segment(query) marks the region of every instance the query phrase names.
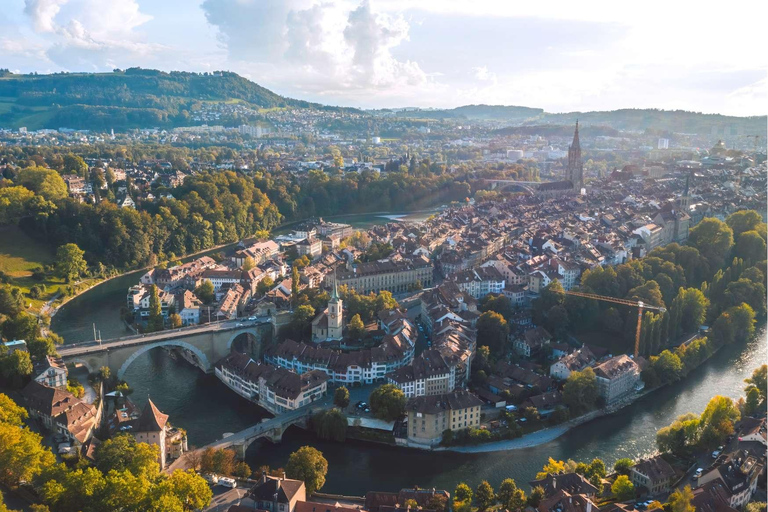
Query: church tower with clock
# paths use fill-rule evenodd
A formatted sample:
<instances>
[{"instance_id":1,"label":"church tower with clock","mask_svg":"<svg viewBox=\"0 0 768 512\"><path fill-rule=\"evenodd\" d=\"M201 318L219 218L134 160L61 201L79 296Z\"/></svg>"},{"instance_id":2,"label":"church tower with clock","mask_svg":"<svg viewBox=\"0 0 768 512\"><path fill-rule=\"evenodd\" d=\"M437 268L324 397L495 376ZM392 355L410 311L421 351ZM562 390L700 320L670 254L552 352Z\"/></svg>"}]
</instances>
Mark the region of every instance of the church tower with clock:
<instances>
[{"instance_id":1,"label":"church tower with clock","mask_svg":"<svg viewBox=\"0 0 768 512\"><path fill-rule=\"evenodd\" d=\"M332 294L328 304L328 339L342 339L343 323L343 302L339 297L336 283L334 281L334 286Z\"/></svg>"}]
</instances>

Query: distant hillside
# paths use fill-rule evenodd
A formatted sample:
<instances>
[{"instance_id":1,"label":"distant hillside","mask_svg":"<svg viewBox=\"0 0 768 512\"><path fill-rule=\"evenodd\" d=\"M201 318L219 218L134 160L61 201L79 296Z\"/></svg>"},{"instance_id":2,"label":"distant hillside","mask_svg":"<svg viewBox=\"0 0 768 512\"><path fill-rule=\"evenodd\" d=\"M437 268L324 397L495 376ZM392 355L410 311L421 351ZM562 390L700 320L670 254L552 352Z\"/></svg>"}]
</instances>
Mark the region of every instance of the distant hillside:
<instances>
[{"instance_id":1,"label":"distant hillside","mask_svg":"<svg viewBox=\"0 0 768 512\"><path fill-rule=\"evenodd\" d=\"M739 135L766 135L766 116L738 117L715 114L704 114L680 110L670 111L654 109L624 109L612 111L575 112L567 113L546 113L544 109L514 106L484 105L468 105L452 109L426 110L417 109L398 112L396 116L409 118L457 120L464 119L469 121L476 120L495 121L507 123L511 126L533 126L540 128L545 125L562 126L572 126L578 119L583 125L599 126L605 129L640 131L650 129L662 132L692 133L704 135L726 136ZM500 130L512 133L524 133L504 128ZM384 113L389 111L378 111Z\"/></svg>"},{"instance_id":2,"label":"distant hillside","mask_svg":"<svg viewBox=\"0 0 768 512\"><path fill-rule=\"evenodd\" d=\"M705 114L681 110L635 109L622 109L613 111L576 112L556 114L547 113L537 119L527 121L526 124L539 124L572 125L578 119L581 124L606 126L620 130L644 131L648 129L671 132L721 136L748 135L758 135L765 136L767 117L763 116L739 117L716 114Z\"/></svg>"},{"instance_id":3,"label":"distant hillside","mask_svg":"<svg viewBox=\"0 0 768 512\"><path fill-rule=\"evenodd\" d=\"M63 73L47 75L17 75L6 72L0 73L0 127L14 127L25 126L31 129L63 127L98 130L177 126L194 124L189 113L199 102L242 102L253 108L298 107L334 108L283 97L234 73L226 72L207 73L171 72L132 68L110 73Z\"/></svg>"},{"instance_id":4,"label":"distant hillside","mask_svg":"<svg viewBox=\"0 0 768 512\"><path fill-rule=\"evenodd\" d=\"M544 113L543 109L515 106L489 105L468 105L452 109L436 110L410 110L397 114L402 117L411 117L429 119L457 119L480 120L494 120L498 121L521 122L540 115Z\"/></svg>"}]
</instances>

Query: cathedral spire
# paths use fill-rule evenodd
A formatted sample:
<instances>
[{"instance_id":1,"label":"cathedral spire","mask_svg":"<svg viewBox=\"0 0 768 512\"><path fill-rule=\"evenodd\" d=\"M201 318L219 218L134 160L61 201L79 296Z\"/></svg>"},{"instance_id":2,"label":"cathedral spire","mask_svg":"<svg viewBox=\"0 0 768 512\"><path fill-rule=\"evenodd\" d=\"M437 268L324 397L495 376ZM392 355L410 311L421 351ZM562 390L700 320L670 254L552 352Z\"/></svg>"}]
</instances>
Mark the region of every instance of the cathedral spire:
<instances>
[{"instance_id":1,"label":"cathedral spire","mask_svg":"<svg viewBox=\"0 0 768 512\"><path fill-rule=\"evenodd\" d=\"M579 129L579 124L578 119L576 120L576 124L575 131L573 141L571 146L574 148L579 148L580 150Z\"/></svg>"}]
</instances>

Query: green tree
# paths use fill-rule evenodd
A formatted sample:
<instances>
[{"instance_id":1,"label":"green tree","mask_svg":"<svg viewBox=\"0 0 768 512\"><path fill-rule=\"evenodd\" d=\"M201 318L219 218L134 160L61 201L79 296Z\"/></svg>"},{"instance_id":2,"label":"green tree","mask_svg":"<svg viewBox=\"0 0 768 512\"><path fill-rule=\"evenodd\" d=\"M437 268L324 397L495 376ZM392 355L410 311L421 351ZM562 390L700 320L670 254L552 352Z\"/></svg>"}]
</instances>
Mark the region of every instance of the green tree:
<instances>
[{"instance_id":1,"label":"green tree","mask_svg":"<svg viewBox=\"0 0 768 512\"><path fill-rule=\"evenodd\" d=\"M42 196L49 201L54 201L66 198L68 194L67 185L61 177L56 171L42 167L28 167L20 171L17 177L18 183L32 191Z\"/></svg>"},{"instance_id":2,"label":"green tree","mask_svg":"<svg viewBox=\"0 0 768 512\"><path fill-rule=\"evenodd\" d=\"M29 353L21 350L17 350L6 356L0 356L0 372L6 380L13 382L14 386L19 387L27 376L32 375L33 367Z\"/></svg>"},{"instance_id":3,"label":"green tree","mask_svg":"<svg viewBox=\"0 0 768 512\"><path fill-rule=\"evenodd\" d=\"M347 325L348 333L349 337L355 340L361 340L365 333L365 327L359 314L355 314Z\"/></svg>"},{"instance_id":4,"label":"green tree","mask_svg":"<svg viewBox=\"0 0 768 512\"><path fill-rule=\"evenodd\" d=\"M683 489L678 489L671 493L668 499L669 508L670 512L695 512L695 507L692 502L694 496L690 485L686 485Z\"/></svg>"},{"instance_id":5,"label":"green tree","mask_svg":"<svg viewBox=\"0 0 768 512\"><path fill-rule=\"evenodd\" d=\"M396 386L392 384L383 384L375 389L370 396L370 405L372 413L378 418L387 421L394 421L403 415L405 411L406 399L405 394Z\"/></svg>"},{"instance_id":6,"label":"green tree","mask_svg":"<svg viewBox=\"0 0 768 512\"><path fill-rule=\"evenodd\" d=\"M69 173L78 175L85 178L88 167L83 158L79 156L72 153L63 156L63 165L65 173Z\"/></svg>"},{"instance_id":7,"label":"green tree","mask_svg":"<svg viewBox=\"0 0 768 512\"><path fill-rule=\"evenodd\" d=\"M55 463L55 458L48 448L43 446L41 436L25 428L3 421L0 425L0 468L4 468L0 473L0 483L9 486L15 487L22 481L30 482L44 470Z\"/></svg>"},{"instance_id":8,"label":"green tree","mask_svg":"<svg viewBox=\"0 0 768 512\"><path fill-rule=\"evenodd\" d=\"M633 460L629 458L621 458L616 461L614 465L614 471L621 475L629 475L631 468L634 464Z\"/></svg>"},{"instance_id":9,"label":"green tree","mask_svg":"<svg viewBox=\"0 0 768 512\"><path fill-rule=\"evenodd\" d=\"M572 372L568 378L563 388L563 401L570 409L574 413L578 413L586 411L594 407L598 397L598 388L595 373L591 368L587 367L581 372Z\"/></svg>"},{"instance_id":10,"label":"green tree","mask_svg":"<svg viewBox=\"0 0 768 512\"><path fill-rule=\"evenodd\" d=\"M502 506L507 506L513 498L515 492L518 488L514 479L510 478L505 478L501 483L499 487L498 494L498 499Z\"/></svg>"},{"instance_id":11,"label":"green tree","mask_svg":"<svg viewBox=\"0 0 768 512\"><path fill-rule=\"evenodd\" d=\"M342 412L336 409L333 409L320 412L312 416L312 425L318 438L343 442L346 438L348 425L346 417Z\"/></svg>"},{"instance_id":12,"label":"green tree","mask_svg":"<svg viewBox=\"0 0 768 512\"><path fill-rule=\"evenodd\" d=\"M758 392L757 388L752 387L748 388L744 408L744 414L747 416L751 416L760 410L761 401L759 392Z\"/></svg>"},{"instance_id":13,"label":"green tree","mask_svg":"<svg viewBox=\"0 0 768 512\"><path fill-rule=\"evenodd\" d=\"M477 344L480 346L488 346L492 354L496 356L500 356L504 354L506 350L509 327L507 322L500 314L493 311L486 311L480 315L476 323L477 335Z\"/></svg>"},{"instance_id":14,"label":"green tree","mask_svg":"<svg viewBox=\"0 0 768 512\"><path fill-rule=\"evenodd\" d=\"M693 288L680 288L678 293L672 303L671 307L680 318L679 327L682 332L687 333L696 332L705 321L707 309L709 306L709 301L699 289ZM676 337L680 333L675 333Z\"/></svg>"},{"instance_id":15,"label":"green tree","mask_svg":"<svg viewBox=\"0 0 768 512\"><path fill-rule=\"evenodd\" d=\"M150 290L149 307L149 315L147 329L150 332L161 331L164 327L164 321L162 313L161 304L158 293L158 289L156 285L152 285Z\"/></svg>"},{"instance_id":16,"label":"green tree","mask_svg":"<svg viewBox=\"0 0 768 512\"><path fill-rule=\"evenodd\" d=\"M454 492L454 498L459 501L466 502L471 502L473 497L473 491L467 484L463 483L458 484Z\"/></svg>"},{"instance_id":17,"label":"green tree","mask_svg":"<svg viewBox=\"0 0 768 512\"><path fill-rule=\"evenodd\" d=\"M528 496L527 503L530 506L536 508L544 497L545 495L543 487L537 486L532 489L532 493Z\"/></svg>"},{"instance_id":18,"label":"green tree","mask_svg":"<svg viewBox=\"0 0 768 512\"><path fill-rule=\"evenodd\" d=\"M668 350L664 350L657 356L652 356L650 359L650 364L655 373L663 383L669 383L677 381L682 377L683 365L678 355L673 353Z\"/></svg>"},{"instance_id":19,"label":"green tree","mask_svg":"<svg viewBox=\"0 0 768 512\"><path fill-rule=\"evenodd\" d=\"M257 292L259 295L263 295L267 293L274 285L274 281L270 277L266 276L257 284Z\"/></svg>"},{"instance_id":20,"label":"green tree","mask_svg":"<svg viewBox=\"0 0 768 512\"><path fill-rule=\"evenodd\" d=\"M237 463L233 472L233 476L240 478L250 478L252 474L252 471L249 465L243 461Z\"/></svg>"},{"instance_id":21,"label":"green tree","mask_svg":"<svg viewBox=\"0 0 768 512\"><path fill-rule=\"evenodd\" d=\"M507 502L506 507L511 511L517 512L523 510L526 505L527 499L524 491L518 488L515 491L511 499Z\"/></svg>"},{"instance_id":22,"label":"green tree","mask_svg":"<svg viewBox=\"0 0 768 512\"><path fill-rule=\"evenodd\" d=\"M204 280L199 286L195 288L194 292L197 297L205 304L210 304L215 300L214 286L210 280Z\"/></svg>"},{"instance_id":23,"label":"green tree","mask_svg":"<svg viewBox=\"0 0 768 512\"><path fill-rule=\"evenodd\" d=\"M156 492L160 495L170 495L176 497L183 505L183 510L189 511L198 510L202 510L208 506L213 496L212 490L205 480L192 470L182 471L177 469L167 478L163 480L158 484Z\"/></svg>"},{"instance_id":24,"label":"green tree","mask_svg":"<svg viewBox=\"0 0 768 512\"><path fill-rule=\"evenodd\" d=\"M119 434L105 441L98 446L95 453L95 465L102 473L106 474L113 470L120 472L129 471L134 475L141 476L151 479L158 475L160 468L158 462L159 455L158 446L137 442L131 434Z\"/></svg>"},{"instance_id":25,"label":"green tree","mask_svg":"<svg viewBox=\"0 0 768 512\"><path fill-rule=\"evenodd\" d=\"M692 413L688 413L678 417L673 423L666 427L659 429L656 436L656 443L660 452L669 452L678 455L685 455L687 451L697 443L700 429L700 420L698 415Z\"/></svg>"},{"instance_id":26,"label":"green tree","mask_svg":"<svg viewBox=\"0 0 768 512\"><path fill-rule=\"evenodd\" d=\"M761 224L764 224L761 216L756 210L740 210L730 215L725 222L731 228L734 238L738 238L741 234L745 232L757 230Z\"/></svg>"},{"instance_id":27,"label":"green tree","mask_svg":"<svg viewBox=\"0 0 768 512\"><path fill-rule=\"evenodd\" d=\"M496 500L494 490L488 482L484 480L476 487L474 498L479 510L482 511L486 510L492 507Z\"/></svg>"},{"instance_id":28,"label":"green tree","mask_svg":"<svg viewBox=\"0 0 768 512\"><path fill-rule=\"evenodd\" d=\"M58 248L56 252L56 272L58 276L65 279L67 283L77 279L87 271L87 263L83 257L85 252L73 243L68 243Z\"/></svg>"},{"instance_id":29,"label":"green tree","mask_svg":"<svg viewBox=\"0 0 768 512\"><path fill-rule=\"evenodd\" d=\"M627 501L635 497L635 489L633 484L626 475L619 475L611 487L611 492L619 502Z\"/></svg>"},{"instance_id":30,"label":"green tree","mask_svg":"<svg viewBox=\"0 0 768 512\"><path fill-rule=\"evenodd\" d=\"M747 231L738 236L735 247L735 254L738 258L742 258L746 262L754 263L766 258L766 243L763 237L760 236L757 231Z\"/></svg>"},{"instance_id":31,"label":"green tree","mask_svg":"<svg viewBox=\"0 0 768 512\"><path fill-rule=\"evenodd\" d=\"M323 487L328 469L328 463L321 452L314 448L309 446L304 446L289 456L288 464L286 466L286 473L289 478L301 480L305 483L307 495L310 496Z\"/></svg>"},{"instance_id":32,"label":"green tree","mask_svg":"<svg viewBox=\"0 0 768 512\"><path fill-rule=\"evenodd\" d=\"M694 228L690 229L687 244L692 247L697 249L700 253L708 262L713 271L722 267L733 245L733 231L727 224L713 217L708 217L699 222Z\"/></svg>"},{"instance_id":33,"label":"green tree","mask_svg":"<svg viewBox=\"0 0 768 512\"><path fill-rule=\"evenodd\" d=\"M751 307L745 303L729 308L721 313L712 326L712 337L716 342L728 344L736 342L741 343L745 342L753 336L755 329L755 313Z\"/></svg>"},{"instance_id":34,"label":"green tree","mask_svg":"<svg viewBox=\"0 0 768 512\"><path fill-rule=\"evenodd\" d=\"M483 311L493 311L503 316L508 321L514 313L514 307L510 299L502 294L495 295L490 293L480 300L480 309Z\"/></svg>"},{"instance_id":35,"label":"green tree","mask_svg":"<svg viewBox=\"0 0 768 512\"><path fill-rule=\"evenodd\" d=\"M727 436L733 434L734 430L734 425L740 418L740 413L736 405L731 398L720 396L715 396L710 401L700 417L699 428L701 429L700 442L705 448L709 448L723 444Z\"/></svg>"},{"instance_id":36,"label":"green tree","mask_svg":"<svg viewBox=\"0 0 768 512\"><path fill-rule=\"evenodd\" d=\"M348 389L344 386L339 386L335 391L333 400L335 405L341 409L345 409L349 405L350 399L350 394Z\"/></svg>"},{"instance_id":37,"label":"green tree","mask_svg":"<svg viewBox=\"0 0 768 512\"><path fill-rule=\"evenodd\" d=\"M22 426L23 422L28 418L28 414L25 408L19 406L7 395L0 393L0 422L19 427Z\"/></svg>"},{"instance_id":38,"label":"green tree","mask_svg":"<svg viewBox=\"0 0 768 512\"><path fill-rule=\"evenodd\" d=\"M766 393L768 386L768 365L764 364L753 371L752 375L743 381L749 385L745 389L746 392L753 388L757 390L762 403L766 402Z\"/></svg>"},{"instance_id":39,"label":"green tree","mask_svg":"<svg viewBox=\"0 0 768 512\"><path fill-rule=\"evenodd\" d=\"M297 303L299 298L300 284L300 278L297 266L293 266L292 270L291 287L291 302L295 305Z\"/></svg>"}]
</instances>

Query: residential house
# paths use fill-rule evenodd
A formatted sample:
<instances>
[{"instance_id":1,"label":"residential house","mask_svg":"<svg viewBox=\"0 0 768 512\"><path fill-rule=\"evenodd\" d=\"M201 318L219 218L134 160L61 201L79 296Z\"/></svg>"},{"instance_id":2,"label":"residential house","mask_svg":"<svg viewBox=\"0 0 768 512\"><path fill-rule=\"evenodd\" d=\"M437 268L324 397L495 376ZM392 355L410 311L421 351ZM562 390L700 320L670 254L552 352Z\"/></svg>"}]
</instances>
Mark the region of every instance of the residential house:
<instances>
[{"instance_id":1,"label":"residential house","mask_svg":"<svg viewBox=\"0 0 768 512\"><path fill-rule=\"evenodd\" d=\"M68 371L62 359L47 354L44 358L34 364L33 369L33 379L41 384L51 387L66 390L67 384Z\"/></svg>"},{"instance_id":2,"label":"residential house","mask_svg":"<svg viewBox=\"0 0 768 512\"><path fill-rule=\"evenodd\" d=\"M304 482L300 480L288 479L284 477L275 477L264 474L261 480L250 489L249 496L255 503L255 509L270 512L296 512L297 503L306 501L306 488Z\"/></svg>"},{"instance_id":3,"label":"residential house","mask_svg":"<svg viewBox=\"0 0 768 512\"><path fill-rule=\"evenodd\" d=\"M85 403L70 393L66 391L45 385L33 380L22 391L30 417L40 420L47 430L63 434L75 444L81 446L91 438L94 429L97 425L96 409L93 405Z\"/></svg>"},{"instance_id":4,"label":"residential house","mask_svg":"<svg viewBox=\"0 0 768 512\"><path fill-rule=\"evenodd\" d=\"M629 476L636 489L643 494L655 495L669 491L671 486L675 482L676 473L673 467L661 456L657 455L648 459L641 460L632 467Z\"/></svg>"},{"instance_id":5,"label":"residential house","mask_svg":"<svg viewBox=\"0 0 768 512\"><path fill-rule=\"evenodd\" d=\"M537 353L546 345L550 343L552 336L542 327L538 326L527 330L521 334L510 335L513 341L513 347L516 353L524 357L529 358Z\"/></svg>"},{"instance_id":6,"label":"residential house","mask_svg":"<svg viewBox=\"0 0 768 512\"><path fill-rule=\"evenodd\" d=\"M172 458L179 458L187 449L187 441L186 436L181 430L172 428L168 420L168 415L161 412L148 397L147 402L138 419L133 422L131 431L137 442L159 446L158 462L163 470L166 466L166 462Z\"/></svg>"},{"instance_id":7,"label":"residential house","mask_svg":"<svg viewBox=\"0 0 768 512\"><path fill-rule=\"evenodd\" d=\"M596 357L587 346L583 346L578 350L573 352L565 356L550 366L550 376L559 380L567 380L571 373L575 371L581 371L596 361Z\"/></svg>"}]
</instances>

